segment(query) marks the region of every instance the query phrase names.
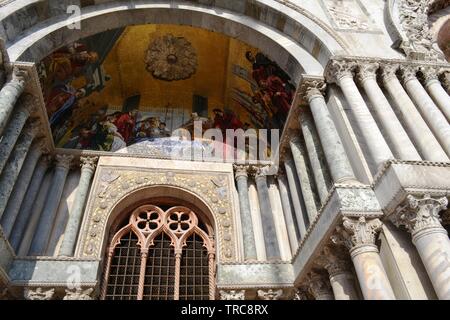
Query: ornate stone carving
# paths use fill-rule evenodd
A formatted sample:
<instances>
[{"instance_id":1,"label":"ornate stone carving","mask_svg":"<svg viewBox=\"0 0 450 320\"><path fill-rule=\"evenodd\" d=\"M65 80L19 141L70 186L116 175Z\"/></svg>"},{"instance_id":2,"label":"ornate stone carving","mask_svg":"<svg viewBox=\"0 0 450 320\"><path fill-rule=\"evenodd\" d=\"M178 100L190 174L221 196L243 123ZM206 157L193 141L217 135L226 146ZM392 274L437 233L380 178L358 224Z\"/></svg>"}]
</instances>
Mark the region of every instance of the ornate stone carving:
<instances>
[{"instance_id":1,"label":"ornate stone carving","mask_svg":"<svg viewBox=\"0 0 450 320\"><path fill-rule=\"evenodd\" d=\"M280 300L283 294L283 290L281 289L275 290L271 289L265 290L261 289L256 291L259 299L264 300Z\"/></svg>"},{"instance_id":2,"label":"ornate stone carving","mask_svg":"<svg viewBox=\"0 0 450 320\"><path fill-rule=\"evenodd\" d=\"M322 297L326 297L332 295L332 291L330 282L328 276L321 272L319 272L315 270L312 270L308 275L309 288L309 292L317 299L321 299Z\"/></svg>"},{"instance_id":3,"label":"ornate stone carving","mask_svg":"<svg viewBox=\"0 0 450 320\"><path fill-rule=\"evenodd\" d=\"M422 76L422 78L425 84L433 80L438 81L439 71L435 67L429 66L422 66L424 67L420 67L420 72Z\"/></svg>"},{"instance_id":4,"label":"ornate stone carving","mask_svg":"<svg viewBox=\"0 0 450 320\"><path fill-rule=\"evenodd\" d=\"M81 233L81 257L102 257L100 251L106 230L106 224L109 216L114 207L127 195L145 187L166 185L186 190L201 199L211 207L218 227L216 231L217 236L218 252L222 261L229 261L235 259L235 225L231 203L230 192L231 187L229 179L225 179L226 183L222 186L216 186L217 181L223 181L221 173L200 173L192 174L191 172L177 171L126 169L99 168L99 179L93 182L92 193L96 195L89 202L87 206L87 222Z\"/></svg>"},{"instance_id":5,"label":"ornate stone carving","mask_svg":"<svg viewBox=\"0 0 450 320\"><path fill-rule=\"evenodd\" d=\"M80 157L80 167L81 165L82 169L86 169L90 170L95 171L96 166L98 159L98 157L95 157L84 156Z\"/></svg>"},{"instance_id":6,"label":"ornate stone carving","mask_svg":"<svg viewBox=\"0 0 450 320\"><path fill-rule=\"evenodd\" d=\"M373 218L368 221L365 216L362 216L357 218L344 217L342 222L343 227L338 226L336 229L337 233L331 237L332 241L336 244L343 244L349 249L359 246L368 245L374 245L375 243L377 233L381 229L382 223L378 218Z\"/></svg>"},{"instance_id":7,"label":"ornate stone carving","mask_svg":"<svg viewBox=\"0 0 450 320\"><path fill-rule=\"evenodd\" d=\"M408 66L403 66L400 68L401 72L401 76L403 83L405 83L411 80L417 79L417 76L418 68L419 67L410 65Z\"/></svg>"},{"instance_id":8,"label":"ornate stone carving","mask_svg":"<svg viewBox=\"0 0 450 320\"><path fill-rule=\"evenodd\" d=\"M412 195L408 195L406 199L406 204L398 209L397 212L390 216L390 220L397 226L403 225L414 236L416 233L425 229L434 228L442 228L440 216L439 215L440 211L445 210L448 204L448 200L445 196L438 199L432 198L429 194L425 194L424 197L420 199Z\"/></svg>"},{"instance_id":9,"label":"ornate stone carving","mask_svg":"<svg viewBox=\"0 0 450 320\"><path fill-rule=\"evenodd\" d=\"M186 79L192 76L196 72L197 66L197 55L195 50L189 41L182 37L176 37L171 34L168 34L157 38L150 44L145 57L146 68L155 78L169 81Z\"/></svg>"},{"instance_id":10,"label":"ornate stone carving","mask_svg":"<svg viewBox=\"0 0 450 320\"><path fill-rule=\"evenodd\" d=\"M59 154L58 153L55 157L56 162L56 166L68 169L70 168L73 158L74 158L73 155Z\"/></svg>"},{"instance_id":11,"label":"ornate stone carving","mask_svg":"<svg viewBox=\"0 0 450 320\"><path fill-rule=\"evenodd\" d=\"M308 295L306 291L308 289L302 288L300 288L295 290L293 300L309 300Z\"/></svg>"},{"instance_id":12,"label":"ornate stone carving","mask_svg":"<svg viewBox=\"0 0 450 320\"><path fill-rule=\"evenodd\" d=\"M249 167L244 165L234 165L235 174L235 178L242 177L240 176L248 177L248 173Z\"/></svg>"},{"instance_id":13,"label":"ornate stone carving","mask_svg":"<svg viewBox=\"0 0 450 320\"><path fill-rule=\"evenodd\" d=\"M16 84L19 86L24 86L26 81L26 80L29 76L28 72L26 70L22 70L17 67L14 67L12 71L8 76L8 81L11 83Z\"/></svg>"},{"instance_id":14,"label":"ornate stone carving","mask_svg":"<svg viewBox=\"0 0 450 320\"><path fill-rule=\"evenodd\" d=\"M26 288L24 292L24 295L25 299L30 300L51 300L53 297L55 292L55 288L51 289L45 290L39 287L34 289L30 288Z\"/></svg>"},{"instance_id":15,"label":"ornate stone carving","mask_svg":"<svg viewBox=\"0 0 450 320\"><path fill-rule=\"evenodd\" d=\"M245 300L245 290L220 290L219 292L220 296L220 300Z\"/></svg>"},{"instance_id":16,"label":"ornate stone carving","mask_svg":"<svg viewBox=\"0 0 450 320\"><path fill-rule=\"evenodd\" d=\"M76 288L72 290L65 289L66 294L63 299L64 300L92 300L94 299L90 296L94 290L93 288L84 289L80 288Z\"/></svg>"},{"instance_id":17,"label":"ornate stone carving","mask_svg":"<svg viewBox=\"0 0 450 320\"><path fill-rule=\"evenodd\" d=\"M341 30L346 30L359 31L361 32L370 30L372 24L369 19L369 18L360 6L359 2L354 0L320 0L323 2L331 21L334 25L336 29Z\"/></svg>"},{"instance_id":18,"label":"ornate stone carving","mask_svg":"<svg viewBox=\"0 0 450 320\"><path fill-rule=\"evenodd\" d=\"M303 78L302 83L301 81L300 89L299 91L302 99L308 102L315 96L323 96L325 93L326 88L326 84L323 78Z\"/></svg>"},{"instance_id":19,"label":"ornate stone carving","mask_svg":"<svg viewBox=\"0 0 450 320\"><path fill-rule=\"evenodd\" d=\"M360 82L364 82L365 80L370 78L376 80L376 73L380 66L380 64L378 63L362 63L358 64L358 79Z\"/></svg>"},{"instance_id":20,"label":"ornate stone carving","mask_svg":"<svg viewBox=\"0 0 450 320\"><path fill-rule=\"evenodd\" d=\"M382 77L385 81L395 77L396 79L397 77L397 71L398 71L400 67L399 64L383 64L381 67L382 73Z\"/></svg>"},{"instance_id":21,"label":"ornate stone carving","mask_svg":"<svg viewBox=\"0 0 450 320\"><path fill-rule=\"evenodd\" d=\"M337 83L341 79L345 77L349 77L353 78L354 74L354 70L357 65L357 63L353 61L341 60L331 60L326 69L325 73L327 81L328 82L333 83Z\"/></svg>"},{"instance_id":22,"label":"ornate stone carving","mask_svg":"<svg viewBox=\"0 0 450 320\"><path fill-rule=\"evenodd\" d=\"M330 277L340 274L344 273L348 273L351 269L351 265L347 258L348 254L348 251L347 254L343 251L341 246L335 246L331 247L329 246L325 246L321 253L321 255L316 259L316 263L327 270Z\"/></svg>"},{"instance_id":23,"label":"ornate stone carving","mask_svg":"<svg viewBox=\"0 0 450 320\"><path fill-rule=\"evenodd\" d=\"M416 59L435 59L444 60L442 53L437 49L428 26L428 13L430 0L400 0L399 9L399 17L402 28L407 38L400 45L400 49L402 49L409 58Z\"/></svg>"}]
</instances>

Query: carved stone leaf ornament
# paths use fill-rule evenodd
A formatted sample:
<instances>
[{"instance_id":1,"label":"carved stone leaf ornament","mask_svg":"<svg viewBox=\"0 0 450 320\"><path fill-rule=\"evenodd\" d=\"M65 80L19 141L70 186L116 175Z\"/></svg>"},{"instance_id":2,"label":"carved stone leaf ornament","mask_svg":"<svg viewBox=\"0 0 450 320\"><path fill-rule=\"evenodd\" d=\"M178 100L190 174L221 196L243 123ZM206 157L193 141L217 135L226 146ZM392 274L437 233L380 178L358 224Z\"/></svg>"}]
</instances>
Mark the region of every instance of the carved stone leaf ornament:
<instances>
[{"instance_id":1,"label":"carved stone leaf ornament","mask_svg":"<svg viewBox=\"0 0 450 320\"><path fill-rule=\"evenodd\" d=\"M169 81L182 80L191 77L196 71L198 65L197 58L197 54L191 43L183 37L177 37L171 34L167 34L157 38L151 42L146 52L145 62L147 71L153 75L157 79Z\"/></svg>"}]
</instances>

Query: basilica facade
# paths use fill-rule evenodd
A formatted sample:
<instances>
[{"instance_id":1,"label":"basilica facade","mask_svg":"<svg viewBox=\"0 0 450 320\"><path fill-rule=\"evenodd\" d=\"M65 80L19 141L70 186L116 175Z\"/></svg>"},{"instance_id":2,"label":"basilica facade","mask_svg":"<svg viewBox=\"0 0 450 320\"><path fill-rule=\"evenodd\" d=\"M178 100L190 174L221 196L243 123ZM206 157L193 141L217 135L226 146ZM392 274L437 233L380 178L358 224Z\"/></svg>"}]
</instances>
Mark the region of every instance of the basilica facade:
<instances>
[{"instance_id":1,"label":"basilica facade","mask_svg":"<svg viewBox=\"0 0 450 320\"><path fill-rule=\"evenodd\" d=\"M446 0L238 0L157 1L67 0L62 1L0 0L0 299L57 300L406 300L450 299L450 209L450 2ZM245 133L242 146L236 140L235 132Z\"/></svg>"}]
</instances>

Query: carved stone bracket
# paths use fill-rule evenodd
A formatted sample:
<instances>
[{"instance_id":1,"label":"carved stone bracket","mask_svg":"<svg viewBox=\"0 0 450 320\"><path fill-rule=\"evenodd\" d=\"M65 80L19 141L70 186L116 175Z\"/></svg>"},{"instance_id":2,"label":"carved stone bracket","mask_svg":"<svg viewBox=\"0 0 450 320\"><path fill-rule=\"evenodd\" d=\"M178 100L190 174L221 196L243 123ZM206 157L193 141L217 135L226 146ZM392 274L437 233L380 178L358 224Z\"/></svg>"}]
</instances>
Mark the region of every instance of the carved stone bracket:
<instances>
[{"instance_id":1,"label":"carved stone bracket","mask_svg":"<svg viewBox=\"0 0 450 320\"><path fill-rule=\"evenodd\" d=\"M448 200L446 197L436 198L432 198L429 194L425 194L421 199L409 194L406 199L406 203L402 206L393 214L388 218L397 226L405 226L407 229L413 236L419 232L431 228L442 228L441 221L439 214L441 211L446 209L448 204Z\"/></svg>"}]
</instances>

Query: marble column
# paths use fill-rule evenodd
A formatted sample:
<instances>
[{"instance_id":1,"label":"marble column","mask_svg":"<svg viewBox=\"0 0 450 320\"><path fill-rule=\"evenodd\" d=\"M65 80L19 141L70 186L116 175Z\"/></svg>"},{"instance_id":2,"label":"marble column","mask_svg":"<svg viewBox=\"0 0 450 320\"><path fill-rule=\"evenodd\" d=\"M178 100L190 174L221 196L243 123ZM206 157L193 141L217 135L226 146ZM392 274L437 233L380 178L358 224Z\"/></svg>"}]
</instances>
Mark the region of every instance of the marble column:
<instances>
[{"instance_id":1,"label":"marble column","mask_svg":"<svg viewBox=\"0 0 450 320\"><path fill-rule=\"evenodd\" d=\"M323 80L313 80L305 79L302 84L305 88L306 99L309 103L312 115L314 119L317 131L319 136L332 178L335 183L351 182L355 182L356 179L345 150L325 101L322 91L325 85Z\"/></svg>"},{"instance_id":2,"label":"marble column","mask_svg":"<svg viewBox=\"0 0 450 320\"><path fill-rule=\"evenodd\" d=\"M11 232L9 240L11 245L18 254L19 252L19 247L23 237L24 237L27 226L31 226L28 238L31 242L31 237L34 233L33 223L32 219L39 221L35 218L39 218L39 213L32 217L32 209L39 206L36 202L38 194L41 189L42 183L50 162L50 156L42 156L34 171L31 181L26 189L26 196L21 204L18 215ZM37 225L34 222L34 227Z\"/></svg>"},{"instance_id":3,"label":"marble column","mask_svg":"<svg viewBox=\"0 0 450 320\"><path fill-rule=\"evenodd\" d=\"M27 190L27 188L32 178L36 165L44 150L45 146L45 139L38 139L37 141L33 142L14 186L12 192L1 220L1 225L2 225L4 234L9 238L14 224Z\"/></svg>"},{"instance_id":4,"label":"marble column","mask_svg":"<svg viewBox=\"0 0 450 320\"><path fill-rule=\"evenodd\" d=\"M74 156L57 154L56 157L56 164L51 184L42 212L29 252L30 255L39 255L45 252L49 239L58 207L60 203L61 197L67 176Z\"/></svg>"},{"instance_id":5,"label":"marble column","mask_svg":"<svg viewBox=\"0 0 450 320\"><path fill-rule=\"evenodd\" d=\"M255 181L257 189L260 208L261 220L262 220L264 241L266 249L266 255L268 260L273 259L280 259L280 250L278 244L273 213L270 202L265 169L264 167L260 167L256 169L255 177Z\"/></svg>"},{"instance_id":6,"label":"marble column","mask_svg":"<svg viewBox=\"0 0 450 320\"><path fill-rule=\"evenodd\" d=\"M447 119L450 123L450 97L445 90L441 84L438 78L438 70L432 67L421 67L421 71L424 77L425 86L428 92L436 104L440 109Z\"/></svg>"},{"instance_id":7,"label":"marble column","mask_svg":"<svg viewBox=\"0 0 450 320\"><path fill-rule=\"evenodd\" d=\"M447 197L437 198L433 198L429 195L419 198L412 195L407 195L406 205L402 206L394 215L390 216L391 221L397 226L404 225L412 236L412 241L416 247L439 299L444 300L450 300L450 240L447 232L443 227L440 220L439 213L447 208L448 202Z\"/></svg>"},{"instance_id":8,"label":"marble column","mask_svg":"<svg viewBox=\"0 0 450 320\"><path fill-rule=\"evenodd\" d=\"M239 198L240 210L241 224L243 236L244 258L248 260L252 260L257 259L257 256L255 240L253 229L253 224L251 214L250 203L248 189L248 167L243 165L235 165L235 176Z\"/></svg>"},{"instance_id":9,"label":"marble column","mask_svg":"<svg viewBox=\"0 0 450 320\"><path fill-rule=\"evenodd\" d=\"M308 275L308 280L309 292L314 296L315 300L335 300L330 284L328 277L322 272L312 270Z\"/></svg>"},{"instance_id":10,"label":"marble column","mask_svg":"<svg viewBox=\"0 0 450 320\"><path fill-rule=\"evenodd\" d=\"M23 95L19 100L18 104L19 104L18 108L14 111L6 127L2 138L0 144L0 173L2 172L11 153L27 120L32 112L34 112L33 99L32 95Z\"/></svg>"},{"instance_id":11,"label":"marble column","mask_svg":"<svg viewBox=\"0 0 450 320\"><path fill-rule=\"evenodd\" d=\"M397 77L396 73L400 65L392 64L382 66L382 76L384 85L402 116L402 120L406 127L414 142L417 146L424 160L437 161L448 161L449 159L418 111L416 107L404 89Z\"/></svg>"},{"instance_id":12,"label":"marble column","mask_svg":"<svg viewBox=\"0 0 450 320\"><path fill-rule=\"evenodd\" d=\"M295 133L289 142L292 155L295 165L300 183L301 190L305 204L308 217L310 223L315 219L318 210L314 192L312 186L312 179L309 177L311 176L306 159L307 156L301 140Z\"/></svg>"},{"instance_id":13,"label":"marble column","mask_svg":"<svg viewBox=\"0 0 450 320\"><path fill-rule=\"evenodd\" d=\"M20 96L23 92L25 87L26 81L28 74L25 70L20 70L15 66L13 70L9 77L7 82L0 91L0 136L2 135L16 103Z\"/></svg>"},{"instance_id":14,"label":"marble column","mask_svg":"<svg viewBox=\"0 0 450 320\"><path fill-rule=\"evenodd\" d=\"M9 158L3 171L0 176L0 218L3 216L7 203L20 172L26 157L28 153L32 142L37 134L40 127L39 122L33 122L28 126L27 126L20 136Z\"/></svg>"},{"instance_id":15,"label":"marble column","mask_svg":"<svg viewBox=\"0 0 450 320\"><path fill-rule=\"evenodd\" d=\"M394 300L395 296L380 257L378 248L375 244L376 239L376 235L381 228L382 224L378 218L367 218L363 216L351 218L349 217L343 217L343 227L337 227L337 233L331 237L335 244L344 244L349 248L351 257L363 295L365 300Z\"/></svg>"},{"instance_id":16,"label":"marble column","mask_svg":"<svg viewBox=\"0 0 450 320\"><path fill-rule=\"evenodd\" d=\"M318 258L316 262L328 272L330 283L336 300L358 300L359 298L357 286L355 279L353 275L349 261L347 261L345 254L340 247L336 246L331 247L329 246L325 246L321 254Z\"/></svg>"},{"instance_id":17,"label":"marble column","mask_svg":"<svg viewBox=\"0 0 450 320\"><path fill-rule=\"evenodd\" d=\"M328 71L331 80L337 83L341 89L356 121L367 147L371 157L378 169L388 160L394 158L394 157L377 125L353 79L353 72L354 64L344 61L333 61Z\"/></svg>"},{"instance_id":18,"label":"marble column","mask_svg":"<svg viewBox=\"0 0 450 320\"><path fill-rule=\"evenodd\" d=\"M450 125L442 113L437 107L419 81L416 76L417 70L415 67L403 67L402 72L403 80L406 90L412 99L437 139L448 156L450 156Z\"/></svg>"},{"instance_id":19,"label":"marble column","mask_svg":"<svg viewBox=\"0 0 450 320\"><path fill-rule=\"evenodd\" d=\"M278 174L277 177L278 184L282 206L287 228L291 250L293 253L297 250L299 242L299 237L297 233L297 222L294 220L292 204L287 180L285 174Z\"/></svg>"},{"instance_id":20,"label":"marble column","mask_svg":"<svg viewBox=\"0 0 450 320\"><path fill-rule=\"evenodd\" d=\"M290 192L291 197L294 211L300 233L300 239L304 237L307 230L307 226L305 216L303 211L307 209L303 207L301 202L302 196L299 184L296 178L295 167L292 158L284 159L284 164Z\"/></svg>"},{"instance_id":21,"label":"marble column","mask_svg":"<svg viewBox=\"0 0 450 320\"><path fill-rule=\"evenodd\" d=\"M328 195L328 191L331 186L331 181L325 161L325 157L318 136L313 120L310 113L306 111L300 112L299 120L302 133L304 139L309 160L314 178L315 183L321 203L323 204Z\"/></svg>"},{"instance_id":22,"label":"marble column","mask_svg":"<svg viewBox=\"0 0 450 320\"><path fill-rule=\"evenodd\" d=\"M60 256L73 256L74 252L79 229L82 220L84 209L89 192L92 177L94 173L98 157L80 157L81 169L81 173L77 190L72 208L65 228L63 241L59 253Z\"/></svg>"},{"instance_id":23,"label":"marble column","mask_svg":"<svg viewBox=\"0 0 450 320\"><path fill-rule=\"evenodd\" d=\"M379 67L379 63L365 63L359 65L358 77L370 101L384 131L392 144L392 146L399 158L403 160L416 160L420 161L421 157L412 143L393 110L390 104L376 81L376 72Z\"/></svg>"}]
</instances>

